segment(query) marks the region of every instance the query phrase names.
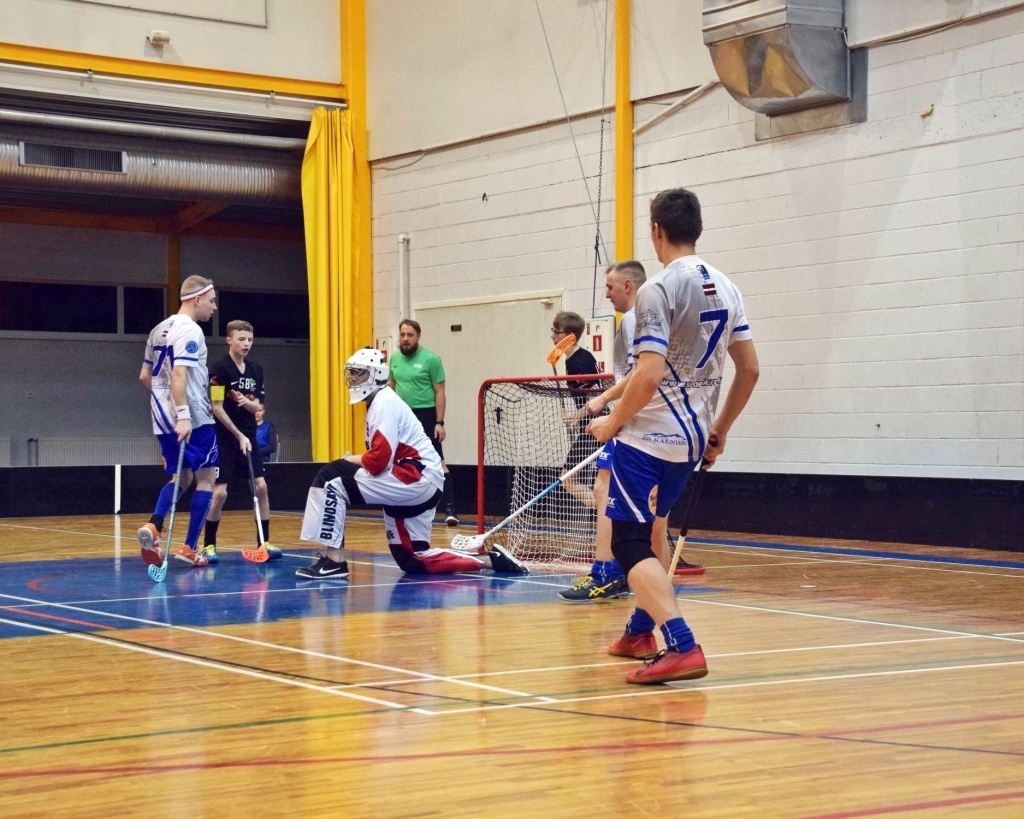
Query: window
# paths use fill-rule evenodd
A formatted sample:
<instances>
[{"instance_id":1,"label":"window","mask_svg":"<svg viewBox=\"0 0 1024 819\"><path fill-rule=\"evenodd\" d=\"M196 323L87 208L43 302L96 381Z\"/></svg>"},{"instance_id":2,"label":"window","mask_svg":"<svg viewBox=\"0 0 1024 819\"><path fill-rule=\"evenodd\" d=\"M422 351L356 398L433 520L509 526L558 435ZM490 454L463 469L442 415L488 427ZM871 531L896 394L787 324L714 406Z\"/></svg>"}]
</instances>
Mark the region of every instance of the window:
<instances>
[{"instance_id":1,"label":"window","mask_svg":"<svg viewBox=\"0 0 1024 819\"><path fill-rule=\"evenodd\" d=\"M124 289L124 334L131 334L148 335L150 331L166 317L165 306L165 289L155 287L126 287Z\"/></svg>"},{"instance_id":2,"label":"window","mask_svg":"<svg viewBox=\"0 0 1024 819\"><path fill-rule=\"evenodd\" d=\"M230 321L238 319L248 321L253 325L255 338L309 339L309 298L304 294L261 293L219 290L217 319L222 333Z\"/></svg>"},{"instance_id":3,"label":"window","mask_svg":"<svg viewBox=\"0 0 1024 819\"><path fill-rule=\"evenodd\" d=\"M22 282L0 282L0 330L84 333L118 333L117 286L51 284Z\"/></svg>"}]
</instances>

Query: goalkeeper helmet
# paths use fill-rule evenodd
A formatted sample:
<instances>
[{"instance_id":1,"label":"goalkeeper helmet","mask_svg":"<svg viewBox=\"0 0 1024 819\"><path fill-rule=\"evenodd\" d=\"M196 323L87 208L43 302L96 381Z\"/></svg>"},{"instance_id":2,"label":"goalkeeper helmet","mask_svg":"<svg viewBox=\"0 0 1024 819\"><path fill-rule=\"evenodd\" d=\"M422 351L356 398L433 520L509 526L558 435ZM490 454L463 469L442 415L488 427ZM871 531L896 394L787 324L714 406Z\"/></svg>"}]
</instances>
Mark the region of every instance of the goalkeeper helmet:
<instances>
[{"instance_id":1,"label":"goalkeeper helmet","mask_svg":"<svg viewBox=\"0 0 1024 819\"><path fill-rule=\"evenodd\" d=\"M368 347L359 350L350 357L346 363L345 373L351 404L365 400L378 390L387 385L389 370L381 351Z\"/></svg>"}]
</instances>

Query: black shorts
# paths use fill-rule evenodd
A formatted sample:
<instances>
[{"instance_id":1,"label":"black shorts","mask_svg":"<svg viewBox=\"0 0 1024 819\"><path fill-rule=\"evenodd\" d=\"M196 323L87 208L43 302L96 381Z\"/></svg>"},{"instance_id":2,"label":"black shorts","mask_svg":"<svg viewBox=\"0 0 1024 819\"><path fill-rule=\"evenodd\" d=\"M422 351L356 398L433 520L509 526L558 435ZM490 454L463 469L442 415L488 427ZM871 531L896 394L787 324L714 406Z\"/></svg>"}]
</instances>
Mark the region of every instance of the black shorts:
<instances>
[{"instance_id":1,"label":"black shorts","mask_svg":"<svg viewBox=\"0 0 1024 819\"><path fill-rule=\"evenodd\" d=\"M439 457L443 460L444 456L441 442L435 437L434 432L437 421L436 407L429 407L425 408L412 408L412 412L420 422L427 437L431 442Z\"/></svg>"},{"instance_id":2,"label":"black shorts","mask_svg":"<svg viewBox=\"0 0 1024 819\"><path fill-rule=\"evenodd\" d=\"M249 476L245 453L241 452L238 439L218 424L216 429L218 446L220 458L216 484L229 484L236 476L248 483ZM255 439L255 434L248 436L252 447L252 466L255 479L264 477L265 473L263 460L259 452L259 447Z\"/></svg>"}]
</instances>

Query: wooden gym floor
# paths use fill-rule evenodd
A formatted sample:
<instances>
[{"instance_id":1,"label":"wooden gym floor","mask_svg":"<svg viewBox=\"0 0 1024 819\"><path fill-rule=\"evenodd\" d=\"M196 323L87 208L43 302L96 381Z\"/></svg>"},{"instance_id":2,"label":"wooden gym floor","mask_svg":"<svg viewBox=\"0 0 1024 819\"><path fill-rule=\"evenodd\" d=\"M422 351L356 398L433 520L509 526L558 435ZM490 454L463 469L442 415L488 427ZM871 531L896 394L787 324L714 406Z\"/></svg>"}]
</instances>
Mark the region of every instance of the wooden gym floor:
<instances>
[{"instance_id":1,"label":"wooden gym floor","mask_svg":"<svg viewBox=\"0 0 1024 819\"><path fill-rule=\"evenodd\" d=\"M272 541L287 551L282 561L258 567L244 563L236 549L251 544L252 517L232 512L221 527L222 562L202 571L174 564L162 586L148 580L133 537L143 516L0 520L0 816L320 816L387 817L517 816L716 817L1024 817L1024 555L882 544L701 535L683 554L708 572L677 583L682 610L708 655L710 676L674 687L626 686L622 677L636 664L609 656L603 648L621 632L631 602L571 606L554 598L568 576L542 572L523 578L468 576L403 578L384 548L382 525L376 516L350 520L350 583L305 584L292 574L313 553L298 542L299 516L275 514Z\"/></svg>"}]
</instances>

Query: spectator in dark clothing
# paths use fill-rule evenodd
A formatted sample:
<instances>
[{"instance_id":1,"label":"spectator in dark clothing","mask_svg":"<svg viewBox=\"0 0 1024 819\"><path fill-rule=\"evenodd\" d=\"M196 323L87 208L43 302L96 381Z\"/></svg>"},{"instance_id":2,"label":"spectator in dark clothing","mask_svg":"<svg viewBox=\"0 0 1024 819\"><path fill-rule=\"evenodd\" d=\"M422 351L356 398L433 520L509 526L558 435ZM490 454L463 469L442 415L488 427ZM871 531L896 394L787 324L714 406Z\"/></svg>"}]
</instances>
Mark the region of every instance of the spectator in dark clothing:
<instances>
[{"instance_id":1,"label":"spectator in dark clothing","mask_svg":"<svg viewBox=\"0 0 1024 819\"><path fill-rule=\"evenodd\" d=\"M265 419L265 403L261 400L255 415L257 425L255 434L260 453L265 464L271 462L278 446L278 437L274 425Z\"/></svg>"}]
</instances>

